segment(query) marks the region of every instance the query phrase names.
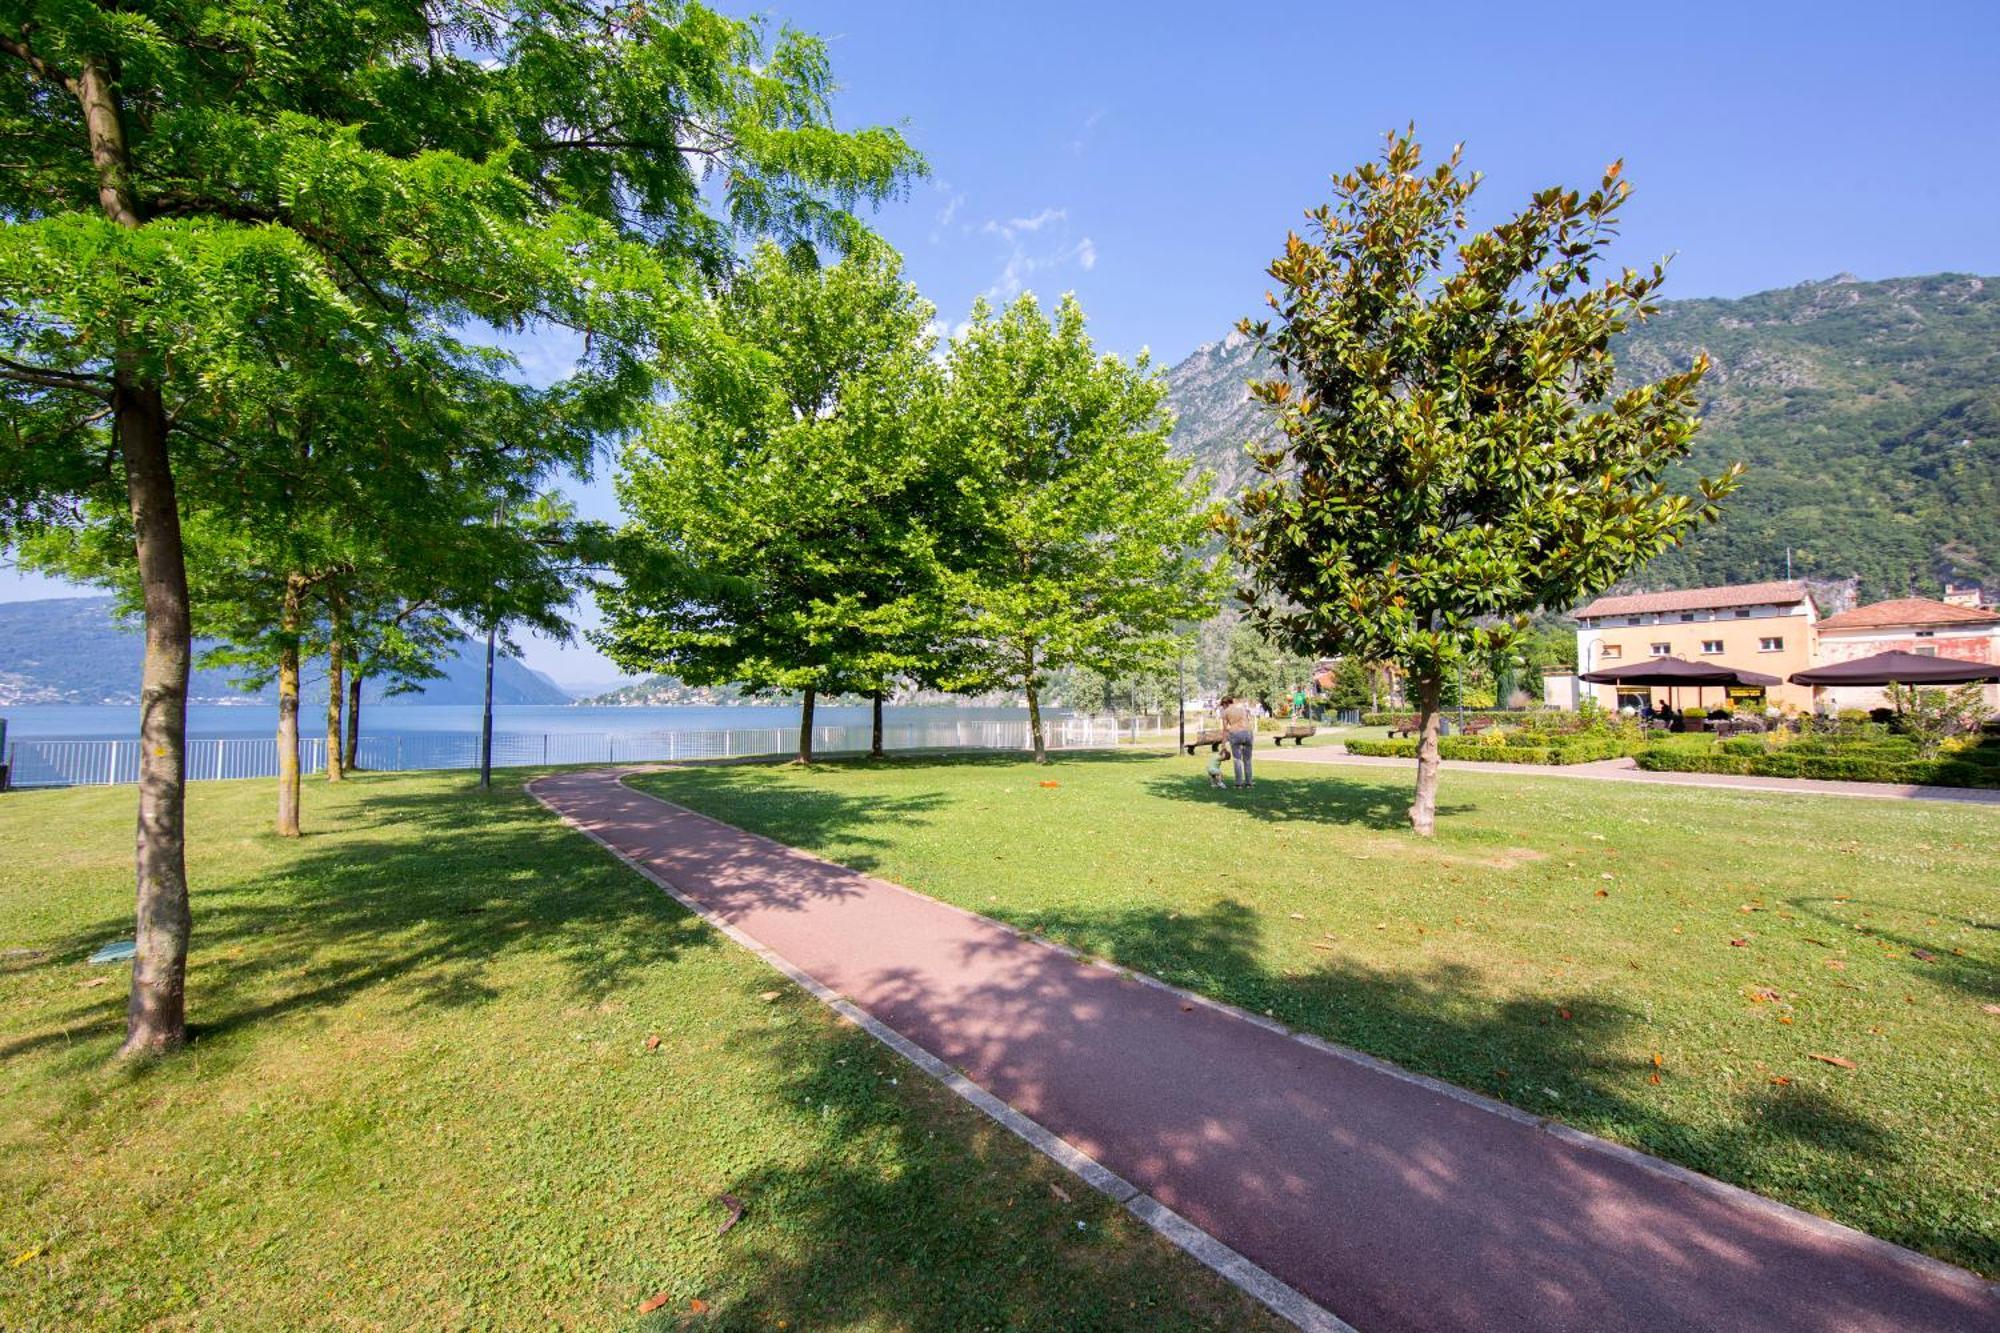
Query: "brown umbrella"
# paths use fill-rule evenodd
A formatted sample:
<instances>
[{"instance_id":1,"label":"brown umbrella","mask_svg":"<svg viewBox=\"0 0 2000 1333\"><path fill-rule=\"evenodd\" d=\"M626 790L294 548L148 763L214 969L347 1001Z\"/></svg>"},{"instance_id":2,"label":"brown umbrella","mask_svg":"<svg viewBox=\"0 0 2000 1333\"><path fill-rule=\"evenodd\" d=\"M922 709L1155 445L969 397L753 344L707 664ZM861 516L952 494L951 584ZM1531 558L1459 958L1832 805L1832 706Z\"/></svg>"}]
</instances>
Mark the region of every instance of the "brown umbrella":
<instances>
[{"instance_id":1,"label":"brown umbrella","mask_svg":"<svg viewBox=\"0 0 2000 1333\"><path fill-rule=\"evenodd\" d=\"M1888 651L1865 658L1799 671L1790 677L1791 683L1815 686L1920 685L1941 685L2000 681L2000 665L1921 655L1902 651Z\"/></svg>"},{"instance_id":2,"label":"brown umbrella","mask_svg":"<svg viewBox=\"0 0 2000 1333\"><path fill-rule=\"evenodd\" d=\"M1665 656L1634 663L1602 668L1581 676L1582 681L1640 686L1697 686L1697 707L1701 706L1699 688L1707 686L1744 686L1771 687L1782 683L1778 677L1744 669Z\"/></svg>"}]
</instances>

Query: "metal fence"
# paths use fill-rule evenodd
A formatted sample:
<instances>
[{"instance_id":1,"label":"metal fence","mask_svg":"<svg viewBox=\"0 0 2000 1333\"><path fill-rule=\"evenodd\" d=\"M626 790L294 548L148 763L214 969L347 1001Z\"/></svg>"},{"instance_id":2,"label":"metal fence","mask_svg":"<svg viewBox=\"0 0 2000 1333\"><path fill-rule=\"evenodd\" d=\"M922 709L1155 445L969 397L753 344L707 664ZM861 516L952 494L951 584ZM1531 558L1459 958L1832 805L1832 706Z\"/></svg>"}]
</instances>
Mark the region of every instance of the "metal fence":
<instances>
[{"instance_id":1,"label":"metal fence","mask_svg":"<svg viewBox=\"0 0 2000 1333\"><path fill-rule=\"evenodd\" d=\"M493 762L496 767L653 762L795 753L799 728L783 727L630 733L494 733ZM19 738L6 747L12 785L19 788L122 784L137 782L141 743L137 740ZM477 768L481 741L477 733L408 732L362 736L357 751L358 768L378 772ZM1027 721L936 720L885 725L883 739L886 749L1025 750L1031 745ZM275 777L279 769L276 738L231 737L190 740L186 747L187 778L197 780ZM1045 743L1051 748L1071 749L1114 746L1124 731L1114 718L1045 719ZM867 751L872 729L865 724L813 728L815 752ZM300 739L300 764L305 773L321 771L325 761L324 736Z\"/></svg>"}]
</instances>

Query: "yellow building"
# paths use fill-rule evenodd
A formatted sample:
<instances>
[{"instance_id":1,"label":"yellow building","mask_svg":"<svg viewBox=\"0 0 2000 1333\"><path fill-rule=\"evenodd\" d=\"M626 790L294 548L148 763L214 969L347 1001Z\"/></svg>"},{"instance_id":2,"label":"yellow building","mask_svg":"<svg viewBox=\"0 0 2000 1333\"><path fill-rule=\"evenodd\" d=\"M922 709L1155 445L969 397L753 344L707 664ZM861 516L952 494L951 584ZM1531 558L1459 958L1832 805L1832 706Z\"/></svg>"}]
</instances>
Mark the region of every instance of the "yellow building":
<instances>
[{"instance_id":1,"label":"yellow building","mask_svg":"<svg viewBox=\"0 0 2000 1333\"><path fill-rule=\"evenodd\" d=\"M1577 667L1581 673L1668 656L1759 672L1781 679L1812 666L1818 610L1803 580L1602 597L1577 610ZM1812 688L1782 683L1765 691L1730 691L1681 687L1673 692L1681 707L1731 705L1738 708L1792 705L1804 712L1812 706ZM1580 687L1609 709L1648 693L1642 688L1585 684ZM1669 692L1661 686L1651 691L1655 705L1668 703Z\"/></svg>"}]
</instances>

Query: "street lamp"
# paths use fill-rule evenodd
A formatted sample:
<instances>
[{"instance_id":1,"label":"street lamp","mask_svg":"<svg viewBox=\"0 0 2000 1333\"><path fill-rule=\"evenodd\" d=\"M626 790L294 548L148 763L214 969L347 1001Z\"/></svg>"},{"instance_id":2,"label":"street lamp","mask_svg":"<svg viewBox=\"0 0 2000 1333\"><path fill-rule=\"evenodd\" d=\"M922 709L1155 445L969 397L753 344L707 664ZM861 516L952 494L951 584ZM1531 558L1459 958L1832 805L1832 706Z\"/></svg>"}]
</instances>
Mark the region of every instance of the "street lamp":
<instances>
[{"instance_id":1,"label":"street lamp","mask_svg":"<svg viewBox=\"0 0 2000 1333\"><path fill-rule=\"evenodd\" d=\"M1177 699L1179 747L1183 752L1186 748L1185 727L1185 653L1177 659Z\"/></svg>"}]
</instances>

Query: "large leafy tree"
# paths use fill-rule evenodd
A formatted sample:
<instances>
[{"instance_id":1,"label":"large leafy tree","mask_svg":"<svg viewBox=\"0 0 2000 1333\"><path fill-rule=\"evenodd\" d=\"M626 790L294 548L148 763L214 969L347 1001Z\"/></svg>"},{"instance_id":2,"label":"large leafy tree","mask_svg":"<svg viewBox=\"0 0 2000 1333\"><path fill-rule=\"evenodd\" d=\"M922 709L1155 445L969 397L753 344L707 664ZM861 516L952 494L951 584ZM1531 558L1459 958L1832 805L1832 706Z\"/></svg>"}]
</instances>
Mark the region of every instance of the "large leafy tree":
<instances>
[{"instance_id":1,"label":"large leafy tree","mask_svg":"<svg viewBox=\"0 0 2000 1333\"><path fill-rule=\"evenodd\" d=\"M619 582L601 593L608 624L599 641L627 671L667 671L695 685L725 682L803 694L798 757L810 761L815 699L833 691L883 692L895 679L931 677L934 645L941 641L931 500L943 484L916 420L932 378L931 308L901 276L900 262L884 245L865 245L838 264L822 266L810 250L765 245L729 280L710 306L715 335L673 372L674 396L629 449L618 487L627 513Z\"/></svg>"},{"instance_id":2,"label":"large leafy tree","mask_svg":"<svg viewBox=\"0 0 2000 1333\"><path fill-rule=\"evenodd\" d=\"M971 688L1010 688L1026 696L1035 760L1047 762L1040 703L1052 672L1081 667L1113 679L1169 665L1176 659L1179 627L1213 613L1221 594L1220 573L1203 550L1214 515L1204 499L1206 478L1186 478L1183 464L1168 453L1164 387L1143 356L1133 365L1094 350L1079 303L1066 295L1051 315L1026 294L997 315L982 302L946 356L947 386L937 424L955 481L948 560L958 684Z\"/></svg>"},{"instance_id":3,"label":"large leafy tree","mask_svg":"<svg viewBox=\"0 0 2000 1333\"><path fill-rule=\"evenodd\" d=\"M1653 312L1665 267L1599 273L1629 188L1615 163L1591 193L1550 187L1490 232L1472 233L1466 210L1480 177L1461 172L1459 152L1427 169L1413 132L1390 135L1383 156L1335 179L1335 201L1309 212L1310 237L1292 234L1272 267L1275 319L1241 324L1272 355L1278 374L1251 386L1280 433L1229 524L1259 621L1277 638L1310 655L1353 654L1403 665L1422 723L1412 827L1422 835L1434 832L1439 700L1459 665L1506 648L1537 607L1565 607L1608 585L1714 516L1741 469L1700 481L1697 495L1670 492L1662 474L1687 453L1698 425L1695 394L1706 360L1657 382L1615 390L1611 340Z\"/></svg>"},{"instance_id":4,"label":"large leafy tree","mask_svg":"<svg viewBox=\"0 0 2000 1333\"><path fill-rule=\"evenodd\" d=\"M205 477L257 468L260 451L296 442L259 424L302 367L382 365L462 328L560 326L583 335L583 356L566 392L578 417L612 430L649 386L653 358L679 344L675 294L723 267L737 234L762 231L842 244L857 232L853 203L894 191L917 162L895 131L835 132L823 46L790 33L776 39L690 3L517 2L354 5L328 0L8 0L0 5L0 133L9 145L0 201L0 540L26 523L64 522L78 498L118 489L128 510L145 623L135 960L125 1053L159 1052L182 1042L189 911L183 852L183 747L191 620L180 518Z\"/></svg>"}]
</instances>

